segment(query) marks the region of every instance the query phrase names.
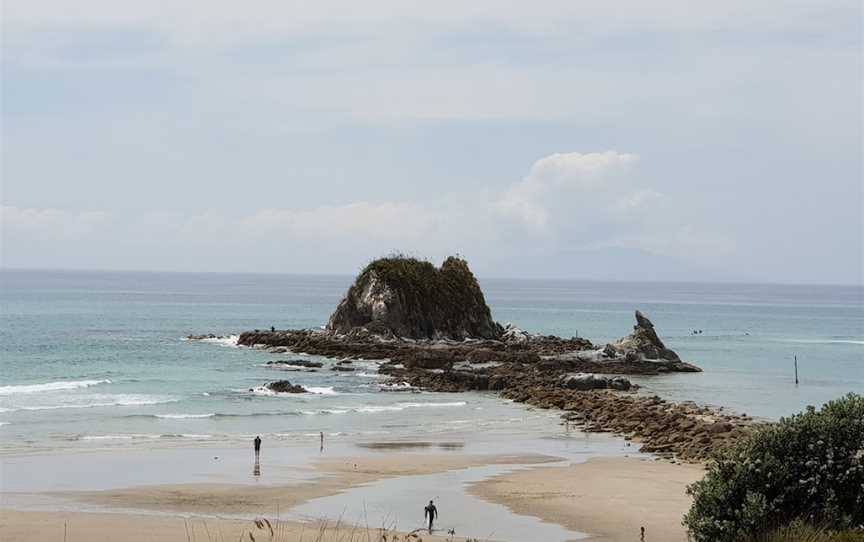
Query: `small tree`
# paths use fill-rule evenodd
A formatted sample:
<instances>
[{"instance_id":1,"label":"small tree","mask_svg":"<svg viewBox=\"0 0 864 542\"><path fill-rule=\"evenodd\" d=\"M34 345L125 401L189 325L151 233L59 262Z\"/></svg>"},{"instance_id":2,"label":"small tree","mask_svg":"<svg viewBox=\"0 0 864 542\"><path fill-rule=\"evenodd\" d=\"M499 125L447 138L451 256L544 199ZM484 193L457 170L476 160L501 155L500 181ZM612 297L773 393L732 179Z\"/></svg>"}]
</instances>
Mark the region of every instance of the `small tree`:
<instances>
[{"instance_id":1,"label":"small tree","mask_svg":"<svg viewBox=\"0 0 864 542\"><path fill-rule=\"evenodd\" d=\"M766 426L735 446L720 453L704 478L688 487L688 493L695 499L683 522L696 542L734 542L759 536L797 520L834 529L854 528L864 526L864 397L849 393L846 397L827 403L818 412L812 405L804 412Z\"/></svg>"}]
</instances>

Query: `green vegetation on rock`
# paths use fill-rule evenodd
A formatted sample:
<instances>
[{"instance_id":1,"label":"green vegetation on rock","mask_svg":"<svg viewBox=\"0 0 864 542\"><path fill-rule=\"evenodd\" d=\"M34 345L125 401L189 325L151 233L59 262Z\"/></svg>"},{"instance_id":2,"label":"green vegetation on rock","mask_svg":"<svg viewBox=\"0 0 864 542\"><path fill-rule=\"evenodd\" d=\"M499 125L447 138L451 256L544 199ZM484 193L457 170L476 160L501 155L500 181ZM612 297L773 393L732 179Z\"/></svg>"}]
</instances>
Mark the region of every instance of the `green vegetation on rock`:
<instances>
[{"instance_id":1,"label":"green vegetation on rock","mask_svg":"<svg viewBox=\"0 0 864 542\"><path fill-rule=\"evenodd\" d=\"M457 257L448 257L439 268L427 261L401 256L393 256L373 261L363 269L330 319L328 329L344 334L361 327L376 333L391 332L396 336L420 339L429 338L443 338L462 339L470 337L493 338L501 334L500 327L491 319L491 313L478 283L465 260Z\"/></svg>"},{"instance_id":2,"label":"green vegetation on rock","mask_svg":"<svg viewBox=\"0 0 864 542\"><path fill-rule=\"evenodd\" d=\"M743 540L761 540L776 529L783 529L796 522L818 526L825 532L860 529L864 526L864 397L852 394L828 403L820 410L810 407L804 412L765 426L746 439L719 455L704 479L690 486L688 492L695 500L684 520L692 539L698 542L735 542Z\"/></svg>"}]
</instances>

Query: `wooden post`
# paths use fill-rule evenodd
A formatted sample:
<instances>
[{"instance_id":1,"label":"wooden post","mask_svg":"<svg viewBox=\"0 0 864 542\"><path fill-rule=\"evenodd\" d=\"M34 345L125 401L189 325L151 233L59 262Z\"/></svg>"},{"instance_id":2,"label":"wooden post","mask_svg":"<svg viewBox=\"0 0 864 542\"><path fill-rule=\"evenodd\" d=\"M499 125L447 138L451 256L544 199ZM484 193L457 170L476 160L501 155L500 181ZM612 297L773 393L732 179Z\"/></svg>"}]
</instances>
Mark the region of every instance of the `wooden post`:
<instances>
[{"instance_id":1,"label":"wooden post","mask_svg":"<svg viewBox=\"0 0 864 542\"><path fill-rule=\"evenodd\" d=\"M794 363L795 379L795 383L796 387L799 384L798 373L797 359L797 355L794 355Z\"/></svg>"}]
</instances>

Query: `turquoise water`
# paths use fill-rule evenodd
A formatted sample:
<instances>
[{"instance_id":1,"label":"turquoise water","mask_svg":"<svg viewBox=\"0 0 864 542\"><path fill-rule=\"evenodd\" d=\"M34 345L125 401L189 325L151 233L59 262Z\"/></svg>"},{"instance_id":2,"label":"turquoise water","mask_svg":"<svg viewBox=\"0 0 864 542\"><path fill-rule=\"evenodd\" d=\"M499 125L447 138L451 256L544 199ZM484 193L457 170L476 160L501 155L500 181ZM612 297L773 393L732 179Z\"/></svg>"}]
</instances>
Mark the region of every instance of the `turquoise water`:
<instances>
[{"instance_id":1,"label":"turquoise water","mask_svg":"<svg viewBox=\"0 0 864 542\"><path fill-rule=\"evenodd\" d=\"M488 394L384 393L374 362L359 363L356 373L334 373L326 368L318 372L282 372L262 366L266 361L300 357L181 339L191 333L235 334L246 329L321 327L350 283L351 277L269 275L2 271L0 298L0 452L62 449L183 445L191 442L221 444L263 435L270 441L315 441L323 431L329 440L366 440L427 437L439 440L486 433L491 435L533 431L555 425L555 413L533 411ZM670 348L704 368L705 372L639 379L647 392L726 407L772 419L853 391L864 393L864 289L857 287L623 283L491 280L480 280L495 318L535 332L585 336L599 343L628 334L636 307L650 316ZM277 378L287 378L318 393L295 396L268 396L255 389ZM793 359L797 354L801 384L793 383Z\"/></svg>"}]
</instances>

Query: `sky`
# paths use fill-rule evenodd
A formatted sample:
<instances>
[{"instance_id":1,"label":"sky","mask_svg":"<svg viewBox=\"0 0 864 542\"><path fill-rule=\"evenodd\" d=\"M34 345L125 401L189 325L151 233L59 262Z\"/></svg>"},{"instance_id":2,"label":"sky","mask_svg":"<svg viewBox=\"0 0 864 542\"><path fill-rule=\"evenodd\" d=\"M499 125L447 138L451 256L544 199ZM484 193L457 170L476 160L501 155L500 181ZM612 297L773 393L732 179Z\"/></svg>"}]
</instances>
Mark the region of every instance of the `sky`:
<instances>
[{"instance_id":1,"label":"sky","mask_svg":"<svg viewBox=\"0 0 864 542\"><path fill-rule=\"evenodd\" d=\"M725 281L864 284L864 175L862 163L862 4L856 0L695 2L691 0L551 1L225 1L7 0L2 3L2 55L0 59L0 266L12 268L103 269L350 274L374 257L397 252L439 261L449 254L462 254L480 276L579 279Z\"/></svg>"}]
</instances>

